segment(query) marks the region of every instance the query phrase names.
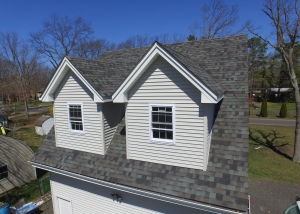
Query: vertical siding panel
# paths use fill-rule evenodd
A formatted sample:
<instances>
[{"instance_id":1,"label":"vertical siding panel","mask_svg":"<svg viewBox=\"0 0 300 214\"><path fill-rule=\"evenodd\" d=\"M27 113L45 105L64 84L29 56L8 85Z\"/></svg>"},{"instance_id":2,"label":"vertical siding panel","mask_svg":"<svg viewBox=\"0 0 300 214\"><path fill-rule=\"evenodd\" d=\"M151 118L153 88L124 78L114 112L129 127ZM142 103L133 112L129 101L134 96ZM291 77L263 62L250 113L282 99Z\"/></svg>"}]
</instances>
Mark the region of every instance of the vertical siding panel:
<instances>
[{"instance_id":1,"label":"vertical siding panel","mask_svg":"<svg viewBox=\"0 0 300 214\"><path fill-rule=\"evenodd\" d=\"M125 105L122 103L114 103L110 102L108 103L104 103L102 104L103 120L104 129L105 137L104 135L105 145L105 151L107 150L113 136L116 130L117 126L121 120L124 116L125 112Z\"/></svg>"},{"instance_id":2,"label":"vertical siding panel","mask_svg":"<svg viewBox=\"0 0 300 214\"><path fill-rule=\"evenodd\" d=\"M204 159L203 149L206 144L204 141L204 132L205 131L203 104L201 104L201 92L197 89L176 70L163 59L160 56L147 70L129 91L128 94L129 99L127 107L127 136L127 145L130 159L140 160L177 166L188 167L199 169L203 169ZM176 113L175 111L176 140L175 145L161 145L150 142L149 131L149 104L171 104L175 105Z\"/></svg>"},{"instance_id":3,"label":"vertical siding panel","mask_svg":"<svg viewBox=\"0 0 300 214\"><path fill-rule=\"evenodd\" d=\"M59 214L57 198L58 197L71 201L73 213L75 214L90 213L141 213L145 214L150 213L174 213L207 214L207 212L202 212L199 210L181 206L149 198L104 187L64 176L52 173L51 174L51 183L54 212L55 214ZM113 200L111 196L114 192L118 194L122 197L121 203Z\"/></svg>"},{"instance_id":4,"label":"vertical siding panel","mask_svg":"<svg viewBox=\"0 0 300 214\"><path fill-rule=\"evenodd\" d=\"M56 141L56 146L61 147L79 150L82 151L100 154L103 154L102 137L101 130L101 113L100 104L96 104L93 100L93 94L89 90L73 72L69 71L66 75L62 82L55 93L54 112L55 121ZM68 119L68 112L67 103L83 103L84 126L85 134L78 134L70 133Z\"/></svg>"}]
</instances>

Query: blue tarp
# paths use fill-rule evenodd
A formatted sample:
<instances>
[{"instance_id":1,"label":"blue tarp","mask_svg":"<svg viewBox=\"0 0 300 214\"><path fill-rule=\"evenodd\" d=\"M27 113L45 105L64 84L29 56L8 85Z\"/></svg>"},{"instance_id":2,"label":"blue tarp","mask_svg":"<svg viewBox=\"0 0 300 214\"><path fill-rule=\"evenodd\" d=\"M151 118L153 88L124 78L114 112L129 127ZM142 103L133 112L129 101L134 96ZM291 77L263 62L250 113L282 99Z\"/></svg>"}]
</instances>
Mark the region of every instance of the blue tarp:
<instances>
[{"instance_id":1,"label":"blue tarp","mask_svg":"<svg viewBox=\"0 0 300 214\"><path fill-rule=\"evenodd\" d=\"M37 208L37 206L32 203L29 203L22 206L22 207L16 210L16 214L31 214L35 212Z\"/></svg>"},{"instance_id":2,"label":"blue tarp","mask_svg":"<svg viewBox=\"0 0 300 214\"><path fill-rule=\"evenodd\" d=\"M9 204L7 204L3 206L0 208L0 214L10 214L10 211Z\"/></svg>"}]
</instances>

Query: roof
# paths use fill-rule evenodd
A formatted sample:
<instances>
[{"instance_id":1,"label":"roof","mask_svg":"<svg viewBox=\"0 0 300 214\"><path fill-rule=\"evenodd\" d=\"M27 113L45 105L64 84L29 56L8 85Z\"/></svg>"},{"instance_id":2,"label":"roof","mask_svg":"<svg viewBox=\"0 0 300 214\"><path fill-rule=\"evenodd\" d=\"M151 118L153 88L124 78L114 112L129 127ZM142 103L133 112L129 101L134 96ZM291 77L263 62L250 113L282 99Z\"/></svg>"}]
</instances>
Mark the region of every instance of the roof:
<instances>
[{"instance_id":1,"label":"roof","mask_svg":"<svg viewBox=\"0 0 300 214\"><path fill-rule=\"evenodd\" d=\"M67 58L72 64L80 73L92 86L103 98L110 99L114 93L143 57L148 51L151 47L144 47L142 48L132 49L120 51L109 52L105 53L101 56L99 60L91 60L83 58L74 57L68 56ZM163 45L157 42L152 45L157 44L165 50L181 63L184 67L188 69L190 73L194 75L197 79L204 83L208 88L218 96L223 95L224 90L220 86L205 70L206 69L201 68L197 62L189 57L182 54L173 49L169 46Z\"/></svg>"},{"instance_id":2,"label":"roof","mask_svg":"<svg viewBox=\"0 0 300 214\"><path fill-rule=\"evenodd\" d=\"M42 116L38 118L35 122L35 126L39 126L42 127L42 124L51 117L47 115L42 115Z\"/></svg>"},{"instance_id":3,"label":"roof","mask_svg":"<svg viewBox=\"0 0 300 214\"><path fill-rule=\"evenodd\" d=\"M127 62L101 62L97 60L91 60L82 58L68 57L67 58L72 64L82 75L91 85L103 98L110 99L113 93L123 81L133 68L133 63Z\"/></svg>"},{"instance_id":4,"label":"roof","mask_svg":"<svg viewBox=\"0 0 300 214\"><path fill-rule=\"evenodd\" d=\"M0 117L7 116L7 115L4 105L2 101L0 101Z\"/></svg>"},{"instance_id":5,"label":"roof","mask_svg":"<svg viewBox=\"0 0 300 214\"><path fill-rule=\"evenodd\" d=\"M23 141L8 137L0 135L0 165L4 164L8 165L9 177L6 179L0 180L0 194L17 186L23 185L25 183L31 180L35 179L35 174L34 169L28 161L33 157L33 152L27 144Z\"/></svg>"},{"instance_id":6,"label":"roof","mask_svg":"<svg viewBox=\"0 0 300 214\"><path fill-rule=\"evenodd\" d=\"M201 81L212 91L218 96L223 95L224 91L223 90L218 84L205 70L205 69L200 67L198 63L194 60L172 49L171 48L171 47L164 46L162 45L165 50L166 50L172 55L184 66L197 78Z\"/></svg>"},{"instance_id":7,"label":"roof","mask_svg":"<svg viewBox=\"0 0 300 214\"><path fill-rule=\"evenodd\" d=\"M238 210L246 211L248 203L248 109L248 86L247 35L242 35L217 39L202 40L164 45L169 50L175 51L194 61L210 75L215 82L226 92L223 100L219 102L215 121L213 125L212 138L208 166L206 171L133 160L126 160L125 136L120 132L124 125L121 121L105 156L63 148L55 147L54 131L50 132L31 161L37 163L86 176L137 188L200 202ZM146 48L104 53L99 62L120 62L134 60L138 61ZM186 60L180 60L185 64Z\"/></svg>"}]
</instances>

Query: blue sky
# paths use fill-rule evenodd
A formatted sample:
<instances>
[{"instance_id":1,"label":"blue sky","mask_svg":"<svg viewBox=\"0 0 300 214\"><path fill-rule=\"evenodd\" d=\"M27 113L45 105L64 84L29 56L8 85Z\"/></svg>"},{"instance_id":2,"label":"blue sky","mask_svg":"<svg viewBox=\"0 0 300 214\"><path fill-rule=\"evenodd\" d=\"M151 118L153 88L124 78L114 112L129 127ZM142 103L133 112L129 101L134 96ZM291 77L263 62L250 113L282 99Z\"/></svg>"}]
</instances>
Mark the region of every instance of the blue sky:
<instances>
[{"instance_id":1,"label":"blue sky","mask_svg":"<svg viewBox=\"0 0 300 214\"><path fill-rule=\"evenodd\" d=\"M114 0L105 1L97 0L87 0L83 1L75 0L6 0L0 0L1 5L0 10L0 32L6 32L15 31L24 39L28 39L29 33L41 29L43 20L47 19L49 15L55 12L59 15L72 17L81 16L87 21L91 22L93 28L95 32L94 38L104 38L111 42L118 43L132 36L139 34L143 35L145 34L156 35L164 33L176 33L188 35L189 33L188 27L195 21L200 21L200 9L203 4L208 2L208 0L191 0L187 1L171 0ZM240 9L240 24L249 19L254 23L261 26L266 30L264 35L267 35L268 23L270 22L261 10L263 6L263 0L224 0L228 5L233 4L237 4Z\"/></svg>"}]
</instances>

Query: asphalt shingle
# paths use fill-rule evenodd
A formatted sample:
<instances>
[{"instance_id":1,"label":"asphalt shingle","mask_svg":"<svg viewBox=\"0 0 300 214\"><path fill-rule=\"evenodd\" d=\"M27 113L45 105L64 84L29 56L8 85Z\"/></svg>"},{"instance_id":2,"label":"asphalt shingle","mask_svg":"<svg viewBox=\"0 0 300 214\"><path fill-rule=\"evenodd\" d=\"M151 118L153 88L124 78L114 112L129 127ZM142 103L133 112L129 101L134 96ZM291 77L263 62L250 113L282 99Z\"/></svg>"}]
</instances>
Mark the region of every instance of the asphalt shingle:
<instances>
[{"instance_id":1,"label":"asphalt shingle","mask_svg":"<svg viewBox=\"0 0 300 214\"><path fill-rule=\"evenodd\" d=\"M248 95L247 52L247 36L243 35L217 39L193 41L163 46L178 57L175 52L185 56L178 60L184 64L192 60L192 67L205 68L206 75L214 80L213 85L217 85L215 89L225 91L224 99L218 103L215 117L208 166L206 171L126 159L126 138L124 132L124 120L120 123L105 156L63 148L56 147L54 132L50 132L31 161L37 163L98 179L173 196L190 200L229 208L235 210L246 211L248 203L248 108L247 99ZM141 48L104 53L100 59L92 62L88 60L68 57L71 62L91 84L95 84L100 95L111 96L115 89L130 73L149 48ZM109 78L117 78L108 90L101 82L110 81ZM96 72L101 72L103 67L103 79L94 80ZM124 65L124 70L116 70L114 69ZM114 74L108 73L109 68Z\"/></svg>"}]
</instances>

